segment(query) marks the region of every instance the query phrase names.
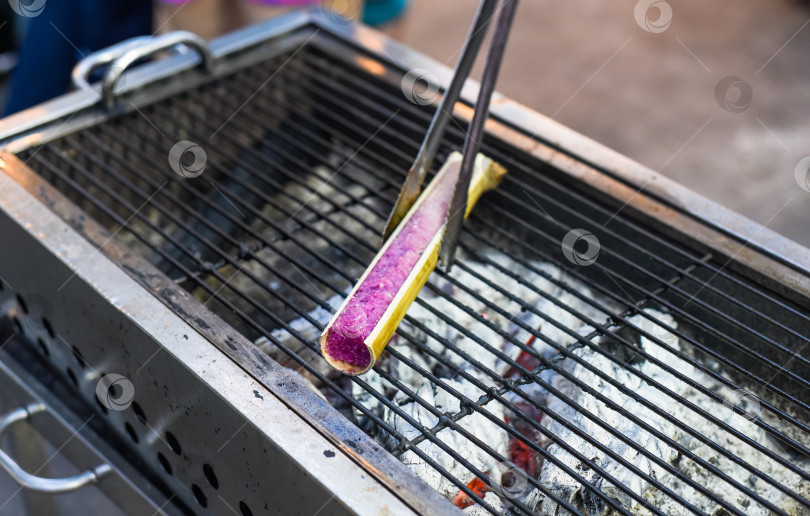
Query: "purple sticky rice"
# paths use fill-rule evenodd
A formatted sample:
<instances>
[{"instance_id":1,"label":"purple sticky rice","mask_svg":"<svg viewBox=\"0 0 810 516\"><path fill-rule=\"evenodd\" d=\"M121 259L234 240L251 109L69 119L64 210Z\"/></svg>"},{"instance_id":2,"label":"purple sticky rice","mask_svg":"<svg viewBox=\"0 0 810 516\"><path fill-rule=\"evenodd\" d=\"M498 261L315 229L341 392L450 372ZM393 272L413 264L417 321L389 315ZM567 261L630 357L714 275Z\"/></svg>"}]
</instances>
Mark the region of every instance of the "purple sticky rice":
<instances>
[{"instance_id":1,"label":"purple sticky rice","mask_svg":"<svg viewBox=\"0 0 810 516\"><path fill-rule=\"evenodd\" d=\"M373 357L364 342L379 322L390 304L403 285L431 241L444 224L458 174L459 167L452 167L441 177L418 208L408 220L370 272L354 293L328 331L325 340L324 352L333 360L345 362L365 370L370 364Z\"/></svg>"}]
</instances>

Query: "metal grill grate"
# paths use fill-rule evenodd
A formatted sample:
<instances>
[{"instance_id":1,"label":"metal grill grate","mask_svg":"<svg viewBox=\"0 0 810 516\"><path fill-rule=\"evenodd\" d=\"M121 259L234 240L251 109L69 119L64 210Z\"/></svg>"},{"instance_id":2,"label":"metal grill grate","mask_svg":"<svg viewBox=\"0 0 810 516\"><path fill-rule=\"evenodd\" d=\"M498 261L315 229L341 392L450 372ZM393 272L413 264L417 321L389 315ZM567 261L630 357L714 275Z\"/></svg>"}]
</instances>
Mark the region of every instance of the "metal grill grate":
<instances>
[{"instance_id":1,"label":"metal grill grate","mask_svg":"<svg viewBox=\"0 0 810 516\"><path fill-rule=\"evenodd\" d=\"M504 509L459 474L458 466L489 485L492 473L447 440L447 431L496 463L526 458L528 491L537 490L535 497L507 496L508 505L528 513L557 505L575 514L593 514L609 508L620 514L673 512L707 513L710 505L729 514L744 514L754 505L781 515L810 511L808 463L810 360L802 353L810 332L808 312L732 271L722 259L675 242L582 188L565 184L559 172L490 136L481 150L510 170L503 187L482 199L461 238L461 256L452 274L434 273L411 313L371 375L358 378L335 377L317 355L317 338L325 322L318 312L329 313L374 256L386 215L430 119L430 109L409 103L397 88L310 46L23 153L20 157L100 222L251 339L320 388L333 405L399 457L414 456L491 513ZM202 176L185 180L172 172L167 161L168 150L181 139L196 142L208 153ZM602 247L597 260L585 268L565 259L560 242L570 230L580 228L596 234ZM559 489L538 475L552 464L581 489L575 493ZM428 379L455 410L447 411L408 380L412 376ZM474 419L509 436L509 448L498 447L468 422ZM464 123L457 119L435 164L462 143ZM638 478L658 493L653 497L633 486ZM700 444L713 458L684 443L686 438ZM726 407L738 415L721 416L715 407ZM649 307L668 313L673 319L656 317ZM425 322L428 316L441 323L441 331ZM661 398L645 396L653 388Z\"/></svg>"}]
</instances>

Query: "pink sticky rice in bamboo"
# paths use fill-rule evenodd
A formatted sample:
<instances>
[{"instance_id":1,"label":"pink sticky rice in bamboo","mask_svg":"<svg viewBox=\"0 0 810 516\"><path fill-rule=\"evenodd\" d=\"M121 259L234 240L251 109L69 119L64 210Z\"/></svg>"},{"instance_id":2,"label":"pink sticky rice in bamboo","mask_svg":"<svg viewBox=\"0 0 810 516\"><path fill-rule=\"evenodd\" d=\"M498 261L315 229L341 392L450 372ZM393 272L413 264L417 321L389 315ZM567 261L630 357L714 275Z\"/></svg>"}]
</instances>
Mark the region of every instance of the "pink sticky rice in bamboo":
<instances>
[{"instance_id":1,"label":"pink sticky rice in bamboo","mask_svg":"<svg viewBox=\"0 0 810 516\"><path fill-rule=\"evenodd\" d=\"M368 367L372 358L364 342L378 323L431 241L444 224L458 174L458 166L446 172L407 222L352 296L327 333L324 352L334 360L341 361L364 368Z\"/></svg>"}]
</instances>

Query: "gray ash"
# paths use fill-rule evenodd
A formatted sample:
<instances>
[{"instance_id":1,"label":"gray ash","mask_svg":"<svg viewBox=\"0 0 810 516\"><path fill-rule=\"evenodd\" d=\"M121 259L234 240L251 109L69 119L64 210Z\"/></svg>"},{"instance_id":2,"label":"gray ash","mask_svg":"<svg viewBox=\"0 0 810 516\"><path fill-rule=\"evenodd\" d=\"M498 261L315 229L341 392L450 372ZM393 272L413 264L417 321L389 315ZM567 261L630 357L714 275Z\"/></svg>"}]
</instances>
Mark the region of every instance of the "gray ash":
<instances>
[{"instance_id":1,"label":"gray ash","mask_svg":"<svg viewBox=\"0 0 810 516\"><path fill-rule=\"evenodd\" d=\"M537 314L541 313L583 336L592 334L593 328L537 292L543 292L598 322L610 317L531 270L539 270L613 311L617 308L550 264L534 262L527 269L502 253L481 252L482 262L466 256L471 273L455 268L451 282L434 273L403 323L398 337L389 345L414 365L437 376L444 385L437 385L411 366L385 353L377 366L403 384L421 400L444 414L454 415L464 409L456 393L474 402L486 395L484 388L501 385L483 371L484 367L503 377L518 377L510 364L447 322L445 316L518 363L536 365L519 348L492 328L499 328L518 341L528 343L538 356L556 361L557 350L540 339L534 339L525 327L533 328L553 342L569 347L576 356L668 412L675 418L804 497L810 496L801 478L632 374L627 368L577 343L576 339ZM539 371L540 378L569 398L560 399L532 381L519 387L536 403L563 417L563 422L555 420L514 392L506 393L507 404L492 399L482 406L489 415L508 423L523 436L523 446L502 426L477 412L461 417L457 424L505 459L529 471L525 472L554 494L590 516L609 511L609 506L552 462L526 449L525 440L530 440L634 514L647 514L649 510L612 482L515 415L514 408L537 419L546 429L639 497L668 514L687 514L686 508L570 429L573 425L700 510L712 514L722 510L718 503L692 488L639 451L639 446L740 510L752 514L769 514L766 508L733 489L727 483L550 368ZM731 461L617 389L574 360L566 358L558 362L561 369L619 405L661 433L789 513L801 514L802 506L776 488ZM724 404L716 401L627 348L617 358L761 444L810 472L810 463L774 442L760 427L729 409L734 402ZM417 447L463 484L474 482L475 474L430 440L421 438L423 433L354 382L350 385L355 399ZM734 400L734 391L630 328L622 336L635 341L639 348L725 399ZM566 512L550 497L529 485L516 497L485 484L484 500L497 511L519 504L541 514L560 515ZM421 425L436 429L440 419L374 370L361 378ZM438 430L435 436L479 470L492 474L502 462L450 427ZM450 499L460 500L459 488L410 450L398 456L419 477ZM630 319L631 326L652 334L677 351L682 348L677 337L649 319L637 315ZM400 440L380 430L357 409L347 415L390 450L399 450ZM809 436L763 411L757 415L778 430L807 445ZM631 440L632 446L592 421L569 403L576 403ZM508 320L457 285L464 285L515 316ZM532 307L527 309L476 279L480 274ZM301 318L291 323L315 341L319 331ZM665 313L649 309L647 315L675 329L678 323ZM309 314L322 325L332 316L328 310L318 308ZM611 339L595 337L594 342L618 352ZM467 514L483 514L483 508L474 503L464 509ZM455 304L469 307L486 319L484 323ZM456 349L449 348L430 336L430 332L448 340ZM517 274L521 282L502 272L501 268ZM328 302L335 307L342 301L337 295ZM464 371L481 384L470 381L458 373ZM462 356L464 352L478 362L478 367ZM281 331L276 336L286 341L290 338Z\"/></svg>"}]
</instances>

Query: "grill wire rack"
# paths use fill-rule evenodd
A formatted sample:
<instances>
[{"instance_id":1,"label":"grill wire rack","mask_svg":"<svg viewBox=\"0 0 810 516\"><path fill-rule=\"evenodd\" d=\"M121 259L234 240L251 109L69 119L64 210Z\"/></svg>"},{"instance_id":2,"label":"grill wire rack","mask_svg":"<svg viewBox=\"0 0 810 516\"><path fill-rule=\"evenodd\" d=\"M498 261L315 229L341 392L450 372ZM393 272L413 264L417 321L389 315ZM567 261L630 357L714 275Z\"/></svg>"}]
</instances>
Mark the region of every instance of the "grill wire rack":
<instances>
[{"instance_id":1,"label":"grill wire rack","mask_svg":"<svg viewBox=\"0 0 810 516\"><path fill-rule=\"evenodd\" d=\"M776 514L810 513L808 491L794 490L772 475L781 469L810 485L810 473L799 464L808 460L810 360L804 351L810 334L808 310L738 273L723 257L665 235L582 186L572 186L552 167L489 135L480 150L510 170L500 188L484 197L464 228L453 273L435 271L416 304L452 329L441 335L410 315L374 370L382 382L330 375L318 356L317 337L325 323L312 315L314 310L334 310L333 296L344 295L374 256L387 215L431 117L431 108L409 102L398 88L310 45L21 153L19 157L104 226L253 341L273 349L274 357L318 386L332 404L397 456L412 452L483 508L495 514L501 510L424 450L429 442L488 486L491 472L481 470L438 436L449 429L498 463L511 460L462 425L472 415L485 418L540 461L556 465L581 486L580 499L565 498L528 474L527 485L574 515L599 510L622 514L635 513L548 449L551 444L560 447L647 513L663 515L665 510L612 475L546 423L553 420L660 492L661 497L691 513L705 514L701 506L661 482L663 471L716 505L716 514L745 514L743 498ZM612 386L626 402L632 401L781 493L795 509L787 509L691 450L571 371L572 363L590 371L593 381ZM598 400L604 409L650 433L694 467L721 480L722 489L707 486L634 441L550 380L550 371ZM531 385L542 387L615 441L657 466L655 472L641 470L632 460L526 393ZM208 154L202 176L188 180L173 173L165 158L173 142L196 141ZM566 233L581 227L599 237L599 258L586 268L567 261L560 246ZM444 413L391 372L393 363L425 378L457 402L458 411ZM659 391L666 404L637 395L635 389L582 357L587 349ZM711 403L723 404L744 418L754 399L762 417L747 418L768 437L759 442L712 413ZM438 306L439 301L453 306L522 352L519 360L462 325ZM669 351L714 382L704 386L638 345L642 337ZM636 367L645 359L699 395L695 403ZM454 119L432 171L463 141L466 121ZM371 398L419 431L416 437L407 437L368 406ZM434 425L426 426L402 408L403 398L433 417ZM515 293L481 272L480 263L522 287ZM488 353L511 367L508 378L481 363ZM521 296L526 290L549 301L556 311L543 312ZM706 425L694 426L674 415L673 405L701 416ZM749 403L724 398L713 385L746 393ZM528 322L527 313L566 338L553 338ZM407 345L436 362L430 369L404 350ZM474 384L476 396L457 390L450 378ZM648 307L670 314L677 325L652 318ZM537 509L512 498L512 511L530 513ZM551 263L565 271L562 276L550 274L536 263ZM436 351L437 346L469 363L468 368ZM467 338L479 348L476 356L457 343ZM652 328L661 328L677 336L680 348ZM495 320L506 321L530 337L528 341ZM750 451L744 458L728 446L730 440ZM534 341L554 348L550 355L538 353ZM590 331L578 332L569 327L571 318ZM495 292L508 303L494 303L485 292ZM477 305L468 305L452 293L461 292ZM551 295L549 284L568 296Z\"/></svg>"}]
</instances>

